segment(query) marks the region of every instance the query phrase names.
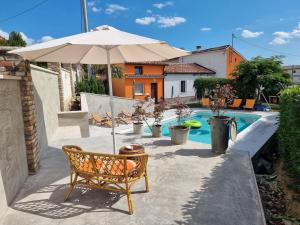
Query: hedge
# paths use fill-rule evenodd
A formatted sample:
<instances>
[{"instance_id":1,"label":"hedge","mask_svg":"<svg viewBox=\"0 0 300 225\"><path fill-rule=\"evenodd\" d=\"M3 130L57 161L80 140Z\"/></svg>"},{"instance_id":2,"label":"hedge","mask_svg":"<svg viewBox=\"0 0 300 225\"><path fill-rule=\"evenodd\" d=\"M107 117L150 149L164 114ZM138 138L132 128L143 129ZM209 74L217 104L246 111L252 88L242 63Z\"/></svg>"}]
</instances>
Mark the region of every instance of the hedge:
<instances>
[{"instance_id":1,"label":"hedge","mask_svg":"<svg viewBox=\"0 0 300 225\"><path fill-rule=\"evenodd\" d=\"M287 168L295 177L300 178L300 86L294 86L283 90L280 97L280 105L279 128L279 144L282 156L284 161Z\"/></svg>"},{"instance_id":2,"label":"hedge","mask_svg":"<svg viewBox=\"0 0 300 225\"><path fill-rule=\"evenodd\" d=\"M78 95L80 92L84 92L98 94L104 94L105 92L105 88L103 83L102 80L98 80L94 78L90 78L92 79L84 80L76 82L75 87L75 91Z\"/></svg>"},{"instance_id":3,"label":"hedge","mask_svg":"<svg viewBox=\"0 0 300 225\"><path fill-rule=\"evenodd\" d=\"M216 86L218 84L222 85L230 83L232 83L232 80L230 80L223 78L208 78L198 77L194 82L194 87L196 91L197 97L200 98L204 96L205 94L205 90L209 91L213 90Z\"/></svg>"}]
</instances>

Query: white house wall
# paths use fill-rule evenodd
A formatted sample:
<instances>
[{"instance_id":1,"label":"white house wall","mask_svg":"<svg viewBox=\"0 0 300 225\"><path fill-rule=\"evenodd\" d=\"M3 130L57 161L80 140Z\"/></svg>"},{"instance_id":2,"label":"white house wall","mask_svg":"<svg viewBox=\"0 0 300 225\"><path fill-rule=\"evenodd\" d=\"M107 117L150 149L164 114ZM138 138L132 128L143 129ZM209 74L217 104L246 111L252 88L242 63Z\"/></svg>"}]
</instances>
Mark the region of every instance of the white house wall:
<instances>
[{"instance_id":1,"label":"white house wall","mask_svg":"<svg viewBox=\"0 0 300 225\"><path fill-rule=\"evenodd\" d=\"M223 50L221 51L217 51L207 52L196 54L194 54L180 58L180 62L185 63L196 63L201 65L216 72L215 77L226 78L226 52L227 51Z\"/></svg>"},{"instance_id":2,"label":"white house wall","mask_svg":"<svg viewBox=\"0 0 300 225\"><path fill-rule=\"evenodd\" d=\"M194 80L200 75L186 74L167 74L164 79L164 96L166 99L171 98L172 98L172 86L174 91L173 94L173 98L178 97L191 97L195 96L195 91L193 86L194 82ZM185 80L186 82L186 91L185 93L181 93L180 86L180 82L181 80Z\"/></svg>"},{"instance_id":3,"label":"white house wall","mask_svg":"<svg viewBox=\"0 0 300 225\"><path fill-rule=\"evenodd\" d=\"M296 68L298 69L286 69L286 72L290 74L292 76L293 80L294 83L299 84L300 84L300 69ZM294 73L292 72L293 70L294 72Z\"/></svg>"}]
</instances>

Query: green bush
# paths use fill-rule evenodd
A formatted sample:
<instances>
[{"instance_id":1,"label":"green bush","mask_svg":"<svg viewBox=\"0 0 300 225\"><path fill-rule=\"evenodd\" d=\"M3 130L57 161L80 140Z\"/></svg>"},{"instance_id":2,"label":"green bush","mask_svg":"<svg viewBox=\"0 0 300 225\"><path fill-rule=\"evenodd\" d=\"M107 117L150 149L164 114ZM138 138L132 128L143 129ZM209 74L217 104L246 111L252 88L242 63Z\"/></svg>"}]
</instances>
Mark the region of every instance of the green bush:
<instances>
[{"instance_id":1,"label":"green bush","mask_svg":"<svg viewBox=\"0 0 300 225\"><path fill-rule=\"evenodd\" d=\"M208 78L198 77L194 82L194 87L196 91L198 99L204 96L205 95L205 91L209 91L208 92L214 89L215 89L216 85L218 84L222 85L227 84L231 84L232 82L232 80L230 80L223 78Z\"/></svg>"},{"instance_id":2,"label":"green bush","mask_svg":"<svg viewBox=\"0 0 300 225\"><path fill-rule=\"evenodd\" d=\"M96 78L92 78L88 80L84 80L76 82L75 86L75 90L78 95L81 92L93 93L98 94L104 94L105 92L105 90L103 82L100 80L94 79Z\"/></svg>"},{"instance_id":3,"label":"green bush","mask_svg":"<svg viewBox=\"0 0 300 225\"><path fill-rule=\"evenodd\" d=\"M279 144L280 148L285 164L287 168L295 177L300 178L300 86L294 86L283 90L280 97L280 105L279 128Z\"/></svg>"}]
</instances>

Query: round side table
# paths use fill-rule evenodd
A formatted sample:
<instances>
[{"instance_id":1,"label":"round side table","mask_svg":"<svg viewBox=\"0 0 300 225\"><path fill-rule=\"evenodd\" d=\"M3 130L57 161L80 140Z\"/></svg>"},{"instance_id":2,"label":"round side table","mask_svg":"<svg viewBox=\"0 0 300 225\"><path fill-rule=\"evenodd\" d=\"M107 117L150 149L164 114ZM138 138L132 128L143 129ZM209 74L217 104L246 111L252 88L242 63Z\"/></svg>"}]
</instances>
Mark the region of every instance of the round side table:
<instances>
[{"instance_id":1,"label":"round side table","mask_svg":"<svg viewBox=\"0 0 300 225\"><path fill-rule=\"evenodd\" d=\"M127 146L122 146L119 150L119 154L124 154L128 155L133 154L140 154L145 153L145 151L144 146L143 146L139 144L130 144L132 145L128 145L132 147L132 149L127 148Z\"/></svg>"}]
</instances>

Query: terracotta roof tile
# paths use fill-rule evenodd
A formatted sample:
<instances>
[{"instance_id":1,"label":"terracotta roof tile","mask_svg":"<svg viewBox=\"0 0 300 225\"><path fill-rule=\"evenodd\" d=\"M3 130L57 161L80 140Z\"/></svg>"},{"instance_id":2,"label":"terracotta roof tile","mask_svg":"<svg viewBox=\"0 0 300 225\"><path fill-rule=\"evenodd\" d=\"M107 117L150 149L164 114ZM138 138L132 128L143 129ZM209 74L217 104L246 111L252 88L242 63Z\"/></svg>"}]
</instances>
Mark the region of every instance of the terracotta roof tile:
<instances>
[{"instance_id":1,"label":"terracotta roof tile","mask_svg":"<svg viewBox=\"0 0 300 225\"><path fill-rule=\"evenodd\" d=\"M166 66L165 67L164 72L167 73L179 73L198 74L215 74L215 71L211 70L196 63L173 63Z\"/></svg>"}]
</instances>

